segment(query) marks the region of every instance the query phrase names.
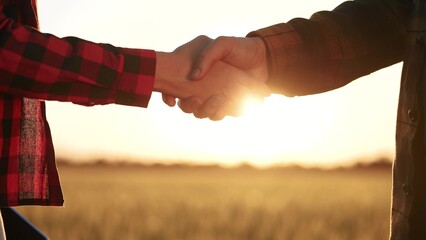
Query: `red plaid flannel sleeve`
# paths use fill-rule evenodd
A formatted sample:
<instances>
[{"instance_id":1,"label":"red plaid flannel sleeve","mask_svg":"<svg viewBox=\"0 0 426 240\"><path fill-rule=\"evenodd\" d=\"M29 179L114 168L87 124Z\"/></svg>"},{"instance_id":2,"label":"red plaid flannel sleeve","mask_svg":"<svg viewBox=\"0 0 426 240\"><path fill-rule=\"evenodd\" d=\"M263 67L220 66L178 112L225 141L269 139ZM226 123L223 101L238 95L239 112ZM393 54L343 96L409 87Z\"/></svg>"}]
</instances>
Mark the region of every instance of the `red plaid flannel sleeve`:
<instances>
[{"instance_id":1,"label":"red plaid flannel sleeve","mask_svg":"<svg viewBox=\"0 0 426 240\"><path fill-rule=\"evenodd\" d=\"M38 99L66 101L84 105L108 104L112 103L144 107L147 106L152 92L155 75L156 58L154 50L146 50L119 48L106 44L99 44L73 37L59 38L49 34L44 34L33 28L25 25L20 25L0 13L0 73L2 77L0 83L0 91L9 94Z\"/></svg>"}]
</instances>

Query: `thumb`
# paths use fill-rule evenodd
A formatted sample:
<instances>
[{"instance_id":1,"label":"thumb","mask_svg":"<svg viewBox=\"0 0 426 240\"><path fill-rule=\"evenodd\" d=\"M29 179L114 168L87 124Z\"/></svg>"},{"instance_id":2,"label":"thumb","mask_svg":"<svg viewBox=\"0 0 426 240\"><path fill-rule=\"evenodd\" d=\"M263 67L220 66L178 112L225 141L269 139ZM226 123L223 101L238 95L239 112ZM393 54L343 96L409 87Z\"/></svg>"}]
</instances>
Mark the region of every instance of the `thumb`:
<instances>
[{"instance_id":1,"label":"thumb","mask_svg":"<svg viewBox=\"0 0 426 240\"><path fill-rule=\"evenodd\" d=\"M199 110L203 104L199 98L195 96L193 96L185 99L181 99L178 101L178 105L184 113L193 113Z\"/></svg>"},{"instance_id":2,"label":"thumb","mask_svg":"<svg viewBox=\"0 0 426 240\"><path fill-rule=\"evenodd\" d=\"M197 59L196 59L191 72L190 77L191 80L199 80L203 78L207 73L213 64L226 58L229 54L231 50L230 46L226 44L225 37L220 37L215 40L210 44L203 50L202 50Z\"/></svg>"}]
</instances>

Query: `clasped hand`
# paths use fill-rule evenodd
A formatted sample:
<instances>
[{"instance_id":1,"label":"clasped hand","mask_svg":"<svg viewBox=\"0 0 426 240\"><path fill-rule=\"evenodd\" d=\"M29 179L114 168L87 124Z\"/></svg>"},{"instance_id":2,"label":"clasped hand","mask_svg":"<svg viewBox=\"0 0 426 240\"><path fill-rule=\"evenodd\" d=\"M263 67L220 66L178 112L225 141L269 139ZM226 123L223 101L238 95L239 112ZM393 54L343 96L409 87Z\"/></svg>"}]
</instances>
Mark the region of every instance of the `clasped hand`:
<instances>
[{"instance_id":1,"label":"clasped hand","mask_svg":"<svg viewBox=\"0 0 426 240\"><path fill-rule=\"evenodd\" d=\"M196 118L209 118L213 120L219 120L227 116L237 116L241 114L242 106L246 98L251 97L262 99L271 93L265 83L268 77L265 48L263 41L257 38L219 37L215 41L205 36L200 36L179 47L171 53L157 52L156 79L154 85L154 90L162 93L164 102L170 106L174 106L177 98L179 107L186 113L193 113Z\"/></svg>"}]
</instances>

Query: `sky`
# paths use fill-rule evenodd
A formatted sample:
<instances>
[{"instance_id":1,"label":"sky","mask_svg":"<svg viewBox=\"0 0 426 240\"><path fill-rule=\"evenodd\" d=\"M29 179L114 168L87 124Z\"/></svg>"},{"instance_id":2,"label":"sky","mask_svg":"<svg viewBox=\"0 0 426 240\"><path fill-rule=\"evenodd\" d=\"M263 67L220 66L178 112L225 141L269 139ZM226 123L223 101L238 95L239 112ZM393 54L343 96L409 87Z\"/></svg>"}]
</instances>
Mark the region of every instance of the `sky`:
<instances>
[{"instance_id":1,"label":"sky","mask_svg":"<svg viewBox=\"0 0 426 240\"><path fill-rule=\"evenodd\" d=\"M154 93L147 109L142 108L114 105L86 107L68 103L47 101L47 112L57 156L75 161L90 161L96 159L103 159L111 161L136 161L170 163L181 162L192 162L202 164L234 165L244 162L259 166L267 166L293 163L318 166L345 165L355 160L373 160L379 157L393 158L396 115L400 75L402 67L400 63L361 78L340 89L317 95L292 98L276 95L269 96L263 104L248 107L246 115L237 118L228 117L221 121L200 120L176 107L170 108L163 103L160 94ZM312 1L266 0L261 1L229 0L204 1L186 0L177 1L167 0L149 1L145 0L38 0L41 31L62 37L73 36L100 43L108 43L122 47L153 49L157 51L169 52L199 35L206 35L213 38L223 35L244 37L250 31L287 21L295 17L308 17L319 10L331 10L343 1L333 0Z\"/></svg>"}]
</instances>

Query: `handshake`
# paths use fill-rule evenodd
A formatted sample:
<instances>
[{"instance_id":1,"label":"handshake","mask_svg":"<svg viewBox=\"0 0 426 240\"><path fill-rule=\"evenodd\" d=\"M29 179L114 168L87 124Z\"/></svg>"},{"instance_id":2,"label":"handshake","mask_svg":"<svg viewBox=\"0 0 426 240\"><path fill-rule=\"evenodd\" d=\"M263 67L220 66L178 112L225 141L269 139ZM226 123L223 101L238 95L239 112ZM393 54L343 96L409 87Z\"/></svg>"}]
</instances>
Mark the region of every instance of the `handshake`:
<instances>
[{"instance_id":1,"label":"handshake","mask_svg":"<svg viewBox=\"0 0 426 240\"><path fill-rule=\"evenodd\" d=\"M165 103L170 106L175 106L178 98L178 105L185 113L193 113L196 118L209 118L213 120L220 120L227 116L236 116L241 115L243 102L249 97L262 99L270 94L270 90L265 84L268 78L268 72L266 48L262 39L255 37L251 38L221 37L213 40L205 36L200 36L169 53L157 52L156 77L154 84L154 91L161 92Z\"/></svg>"}]
</instances>

